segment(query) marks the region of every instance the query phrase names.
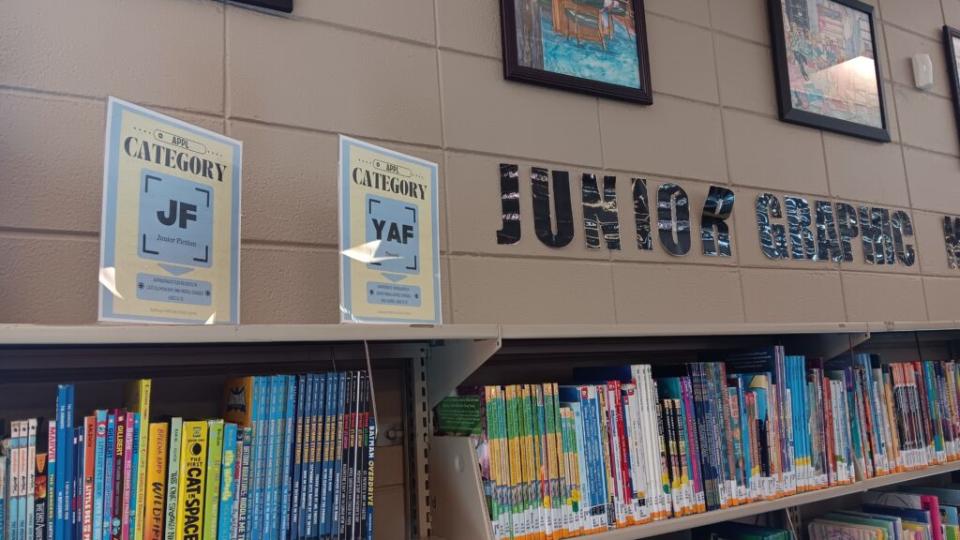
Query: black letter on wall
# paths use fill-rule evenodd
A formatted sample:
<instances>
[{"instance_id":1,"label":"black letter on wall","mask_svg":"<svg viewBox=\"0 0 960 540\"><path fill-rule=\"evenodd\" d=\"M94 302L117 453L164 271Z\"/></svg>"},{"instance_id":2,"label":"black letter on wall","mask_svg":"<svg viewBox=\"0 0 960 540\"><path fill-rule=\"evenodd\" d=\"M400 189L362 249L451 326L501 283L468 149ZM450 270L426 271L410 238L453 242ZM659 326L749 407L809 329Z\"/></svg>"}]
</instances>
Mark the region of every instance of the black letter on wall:
<instances>
[{"instance_id":1,"label":"black letter on wall","mask_svg":"<svg viewBox=\"0 0 960 540\"><path fill-rule=\"evenodd\" d=\"M704 255L731 257L731 248L728 224L726 222L733 210L735 197L731 190L717 186L711 186L704 204L701 220L701 230L702 250Z\"/></svg>"},{"instance_id":2,"label":"black letter on wall","mask_svg":"<svg viewBox=\"0 0 960 540\"><path fill-rule=\"evenodd\" d=\"M679 256L686 255L689 251L691 245L689 215L689 204L687 194L680 186L668 183L660 186L658 190L658 226L660 242L671 255Z\"/></svg>"},{"instance_id":3,"label":"black letter on wall","mask_svg":"<svg viewBox=\"0 0 960 540\"><path fill-rule=\"evenodd\" d=\"M756 198L756 217L762 253L768 258L775 260L788 258L786 239L786 231L784 226L780 224L771 224L770 218L782 218L781 208L778 200L773 194L763 193Z\"/></svg>"},{"instance_id":4,"label":"black letter on wall","mask_svg":"<svg viewBox=\"0 0 960 540\"><path fill-rule=\"evenodd\" d=\"M615 250L620 250L620 238L618 208L616 198L616 176L605 176L602 200L598 187L596 176L585 172L582 176L582 199L586 247L595 249L600 247L600 234L604 237L608 249Z\"/></svg>"},{"instance_id":5,"label":"black letter on wall","mask_svg":"<svg viewBox=\"0 0 960 540\"><path fill-rule=\"evenodd\" d=\"M646 180L642 178L633 178L632 181L637 239L637 247L641 250L652 250L652 241L649 204Z\"/></svg>"},{"instance_id":6,"label":"black letter on wall","mask_svg":"<svg viewBox=\"0 0 960 540\"><path fill-rule=\"evenodd\" d=\"M518 166L514 164L500 164L500 193L502 213L502 227L497 233L497 244L514 244L520 241L521 237L519 182Z\"/></svg>"},{"instance_id":7,"label":"black letter on wall","mask_svg":"<svg viewBox=\"0 0 960 540\"><path fill-rule=\"evenodd\" d=\"M535 231L541 242L548 246L557 248L566 246L572 241L574 232L568 173L564 171L553 171L553 187L555 202L557 233L552 232L550 204L550 189L547 169L533 167L531 177Z\"/></svg>"}]
</instances>

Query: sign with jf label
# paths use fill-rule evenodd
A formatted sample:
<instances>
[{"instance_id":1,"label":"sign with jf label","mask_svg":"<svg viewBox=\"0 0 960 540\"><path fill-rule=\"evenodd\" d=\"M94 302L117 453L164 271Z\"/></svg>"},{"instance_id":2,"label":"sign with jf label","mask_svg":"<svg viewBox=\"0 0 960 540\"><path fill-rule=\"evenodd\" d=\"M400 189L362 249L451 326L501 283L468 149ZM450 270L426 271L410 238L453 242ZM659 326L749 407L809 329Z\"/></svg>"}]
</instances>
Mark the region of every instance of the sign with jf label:
<instances>
[{"instance_id":1,"label":"sign with jf label","mask_svg":"<svg viewBox=\"0 0 960 540\"><path fill-rule=\"evenodd\" d=\"M239 141L111 97L108 104L104 172L99 309L99 320L159 323L239 323L239 242L242 146Z\"/></svg>"},{"instance_id":2,"label":"sign with jf label","mask_svg":"<svg viewBox=\"0 0 960 540\"><path fill-rule=\"evenodd\" d=\"M349 137L340 136L340 178L341 320L347 322L418 323L441 324L441 311L438 222L438 164L369 144Z\"/></svg>"}]
</instances>

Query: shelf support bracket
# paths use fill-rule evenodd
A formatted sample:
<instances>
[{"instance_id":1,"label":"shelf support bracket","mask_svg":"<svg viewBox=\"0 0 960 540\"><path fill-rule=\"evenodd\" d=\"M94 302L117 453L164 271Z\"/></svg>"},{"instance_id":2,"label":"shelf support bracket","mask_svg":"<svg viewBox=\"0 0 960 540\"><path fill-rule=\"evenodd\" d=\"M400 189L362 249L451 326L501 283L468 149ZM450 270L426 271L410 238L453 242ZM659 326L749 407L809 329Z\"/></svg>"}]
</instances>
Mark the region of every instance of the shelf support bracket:
<instances>
[{"instance_id":1,"label":"shelf support bracket","mask_svg":"<svg viewBox=\"0 0 960 540\"><path fill-rule=\"evenodd\" d=\"M469 376L481 366L501 348L502 342L498 326L498 336L494 339L462 340L448 340L436 345L431 348L426 370L428 402L431 410L445 397L453 391Z\"/></svg>"},{"instance_id":2,"label":"shelf support bracket","mask_svg":"<svg viewBox=\"0 0 960 540\"><path fill-rule=\"evenodd\" d=\"M795 335L786 340L787 349L801 351L809 357L819 357L825 359L830 359L848 353L854 348L870 339L870 332L855 332L853 333L836 333L812 335Z\"/></svg>"}]
</instances>

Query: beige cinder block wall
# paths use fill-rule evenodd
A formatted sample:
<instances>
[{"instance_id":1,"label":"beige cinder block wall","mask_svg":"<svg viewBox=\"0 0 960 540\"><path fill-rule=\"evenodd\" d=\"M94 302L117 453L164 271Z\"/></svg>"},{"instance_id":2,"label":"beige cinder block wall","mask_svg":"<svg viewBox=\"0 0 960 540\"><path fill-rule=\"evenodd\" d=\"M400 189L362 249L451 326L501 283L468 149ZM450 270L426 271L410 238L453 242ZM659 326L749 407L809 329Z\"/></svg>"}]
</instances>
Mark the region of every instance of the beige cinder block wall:
<instances>
[{"instance_id":1,"label":"beige cinder block wall","mask_svg":"<svg viewBox=\"0 0 960 540\"><path fill-rule=\"evenodd\" d=\"M92 323L95 319L105 97L112 94L244 140L242 319L245 323L337 321L336 188L337 132L364 138L441 163L444 308L447 322L626 322L910 320L960 319L960 272L948 269L939 219L943 212L960 214L960 151L940 37L943 23L960 26L960 0L875 0L888 117L895 142L881 145L777 121L764 0L646 0L655 104L645 107L503 81L497 0L298 0L292 17L271 15L211 0L0 0L0 322ZM915 225L919 264L879 269L864 264L858 243L852 265L769 260L760 253L752 206L758 191L909 209ZM517 246L498 246L500 161L569 169L578 221L579 173L615 174L619 181L623 251L586 250L580 223L572 245L558 251L541 246L533 233L528 181L521 182L524 238ZM710 184L731 185L738 196L733 218L734 257L721 259L699 255L698 245L684 258L636 250L629 176L645 176L651 183L680 182L698 213ZM933 57L937 85L923 94L913 89L908 57L926 51Z\"/></svg>"}]
</instances>

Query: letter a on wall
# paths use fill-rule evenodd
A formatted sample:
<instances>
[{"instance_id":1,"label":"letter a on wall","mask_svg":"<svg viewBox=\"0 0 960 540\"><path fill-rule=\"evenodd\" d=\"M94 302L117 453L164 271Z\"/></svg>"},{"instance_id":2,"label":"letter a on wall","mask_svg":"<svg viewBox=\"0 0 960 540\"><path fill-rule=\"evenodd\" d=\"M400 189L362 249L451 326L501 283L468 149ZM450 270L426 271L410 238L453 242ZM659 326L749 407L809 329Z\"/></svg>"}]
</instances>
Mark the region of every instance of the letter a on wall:
<instances>
[{"instance_id":1,"label":"letter a on wall","mask_svg":"<svg viewBox=\"0 0 960 540\"><path fill-rule=\"evenodd\" d=\"M412 323L440 324L442 320L441 308L439 256L438 169L437 164L347 137L340 136L339 186L340 192L341 320L345 322Z\"/></svg>"},{"instance_id":2,"label":"letter a on wall","mask_svg":"<svg viewBox=\"0 0 960 540\"><path fill-rule=\"evenodd\" d=\"M99 300L99 320L160 323L239 323L239 245L242 145L239 141L114 98L109 99L106 125Z\"/></svg>"}]
</instances>

